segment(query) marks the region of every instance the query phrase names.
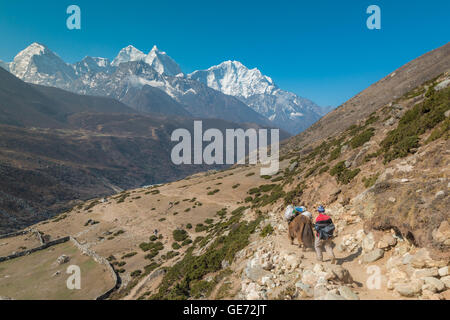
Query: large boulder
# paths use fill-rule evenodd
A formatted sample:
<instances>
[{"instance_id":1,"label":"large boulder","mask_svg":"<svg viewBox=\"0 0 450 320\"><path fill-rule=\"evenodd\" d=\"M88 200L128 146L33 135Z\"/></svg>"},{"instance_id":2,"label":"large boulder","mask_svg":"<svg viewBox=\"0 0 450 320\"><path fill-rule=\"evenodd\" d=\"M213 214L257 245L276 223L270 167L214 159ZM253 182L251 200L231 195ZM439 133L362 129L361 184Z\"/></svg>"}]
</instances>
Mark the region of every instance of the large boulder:
<instances>
[{"instance_id":1,"label":"large boulder","mask_svg":"<svg viewBox=\"0 0 450 320\"><path fill-rule=\"evenodd\" d=\"M295 285L295 286L297 289L298 296L304 298L310 298L314 297L314 291L312 287L300 281L298 281Z\"/></svg>"},{"instance_id":2,"label":"large boulder","mask_svg":"<svg viewBox=\"0 0 450 320\"><path fill-rule=\"evenodd\" d=\"M60 265L68 262L71 259L68 256L63 254L62 256L61 254L61 256L57 258L57 263Z\"/></svg>"},{"instance_id":3,"label":"large boulder","mask_svg":"<svg viewBox=\"0 0 450 320\"><path fill-rule=\"evenodd\" d=\"M330 270L336 277L338 281L345 284L349 284L353 283L353 279L351 275L348 270L339 265L333 265Z\"/></svg>"},{"instance_id":4,"label":"large boulder","mask_svg":"<svg viewBox=\"0 0 450 320\"><path fill-rule=\"evenodd\" d=\"M380 240L377 245L378 248L381 249L387 250L388 249L391 247L395 246L397 244L397 240L390 234L385 234Z\"/></svg>"},{"instance_id":5,"label":"large boulder","mask_svg":"<svg viewBox=\"0 0 450 320\"><path fill-rule=\"evenodd\" d=\"M424 277L423 279L425 282L425 284L429 285L432 289L433 292L439 292L443 291L446 287L444 283L438 279L433 277Z\"/></svg>"},{"instance_id":6,"label":"large boulder","mask_svg":"<svg viewBox=\"0 0 450 320\"><path fill-rule=\"evenodd\" d=\"M401 296L408 297L412 297L416 296L421 293L422 284L418 281L411 281L411 282L403 284L397 284L395 287L395 291L399 293Z\"/></svg>"},{"instance_id":7,"label":"large boulder","mask_svg":"<svg viewBox=\"0 0 450 320\"><path fill-rule=\"evenodd\" d=\"M438 276L438 269L436 268L425 268L421 269L415 269L412 275L412 277L419 279L426 277L434 277Z\"/></svg>"},{"instance_id":8,"label":"large boulder","mask_svg":"<svg viewBox=\"0 0 450 320\"><path fill-rule=\"evenodd\" d=\"M367 253L364 255L363 255L362 259L364 263L371 263L376 261L380 259L384 256L384 250L379 248L372 250L373 251Z\"/></svg>"},{"instance_id":9,"label":"large boulder","mask_svg":"<svg viewBox=\"0 0 450 320\"><path fill-rule=\"evenodd\" d=\"M341 296L347 300L359 300L359 296L355 293L349 288L345 286L342 286L338 288L340 296Z\"/></svg>"},{"instance_id":10,"label":"large boulder","mask_svg":"<svg viewBox=\"0 0 450 320\"><path fill-rule=\"evenodd\" d=\"M421 248L413 255L412 256L410 262L413 267L418 268L423 268L429 266L431 266L432 260L429 253L427 249L423 248Z\"/></svg>"},{"instance_id":11,"label":"large boulder","mask_svg":"<svg viewBox=\"0 0 450 320\"><path fill-rule=\"evenodd\" d=\"M440 225L438 229L437 229L432 232L432 236L435 241L446 246L450 246L450 225L447 220L444 220Z\"/></svg>"},{"instance_id":12,"label":"large boulder","mask_svg":"<svg viewBox=\"0 0 450 320\"><path fill-rule=\"evenodd\" d=\"M447 289L450 289L450 274L449 276L441 277L440 279L445 285Z\"/></svg>"}]
</instances>

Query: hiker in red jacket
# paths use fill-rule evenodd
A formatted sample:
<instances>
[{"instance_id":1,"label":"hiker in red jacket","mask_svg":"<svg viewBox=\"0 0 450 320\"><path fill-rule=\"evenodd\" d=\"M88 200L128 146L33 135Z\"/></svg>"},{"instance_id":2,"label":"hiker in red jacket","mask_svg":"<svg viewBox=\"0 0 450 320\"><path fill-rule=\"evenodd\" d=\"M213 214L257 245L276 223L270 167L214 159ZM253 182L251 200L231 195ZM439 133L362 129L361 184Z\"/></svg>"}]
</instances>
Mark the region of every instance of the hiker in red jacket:
<instances>
[{"instance_id":1,"label":"hiker in red jacket","mask_svg":"<svg viewBox=\"0 0 450 320\"><path fill-rule=\"evenodd\" d=\"M315 244L315 249L318 261L322 262L323 260L322 251L323 253L323 247L325 247L326 252L332 257L331 262L333 265L336 262L332 247L333 243L332 241L334 229L335 228L331 218L327 215L324 214L325 210L323 206L319 206L318 209L319 214L316 220L314 227L316 231Z\"/></svg>"}]
</instances>

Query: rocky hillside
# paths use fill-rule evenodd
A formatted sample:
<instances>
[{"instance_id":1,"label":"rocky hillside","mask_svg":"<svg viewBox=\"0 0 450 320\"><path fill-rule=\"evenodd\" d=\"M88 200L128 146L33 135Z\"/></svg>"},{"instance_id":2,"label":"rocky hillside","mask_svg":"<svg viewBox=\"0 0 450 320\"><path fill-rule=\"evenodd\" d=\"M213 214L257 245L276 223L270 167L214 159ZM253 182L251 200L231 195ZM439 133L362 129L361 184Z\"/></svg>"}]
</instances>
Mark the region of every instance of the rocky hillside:
<instances>
[{"instance_id":1,"label":"rocky hillside","mask_svg":"<svg viewBox=\"0 0 450 320\"><path fill-rule=\"evenodd\" d=\"M122 287L110 298L117 299L325 299L329 300L382 299L450 299L450 246L449 185L450 68L443 68L433 79L427 79L396 97L391 97L367 114L356 117L348 126L323 138L318 137L310 142L292 140L282 148L281 169L275 176L259 176L259 166L237 166L227 170L202 173L172 183L122 192L106 198L95 199L79 205L53 219L33 226L51 240L69 234L91 249L108 259L122 279ZM337 226L334 241L337 264L331 264L328 255L321 264L316 261L314 252L301 249L287 239L287 223L283 220L284 207L292 203L306 206L312 213L322 203ZM16 250L20 244L11 240L0 240L0 252Z\"/></svg>"}]
</instances>

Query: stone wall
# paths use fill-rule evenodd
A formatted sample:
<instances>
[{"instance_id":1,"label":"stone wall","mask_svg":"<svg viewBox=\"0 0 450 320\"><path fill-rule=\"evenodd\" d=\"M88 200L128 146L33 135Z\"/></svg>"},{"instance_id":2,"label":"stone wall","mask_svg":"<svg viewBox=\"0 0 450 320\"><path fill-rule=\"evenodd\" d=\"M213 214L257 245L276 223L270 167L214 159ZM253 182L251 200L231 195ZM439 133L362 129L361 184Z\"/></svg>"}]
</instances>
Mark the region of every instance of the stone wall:
<instances>
[{"instance_id":1,"label":"stone wall","mask_svg":"<svg viewBox=\"0 0 450 320\"><path fill-rule=\"evenodd\" d=\"M83 253L91 257L98 263L106 266L114 280L115 284L112 288L96 298L95 300L104 300L108 298L113 292L119 288L121 284L121 280L117 273L114 270L112 266L109 261L105 258L99 255L94 251L81 244L74 238L70 236L70 239L75 246Z\"/></svg>"},{"instance_id":2,"label":"stone wall","mask_svg":"<svg viewBox=\"0 0 450 320\"><path fill-rule=\"evenodd\" d=\"M18 236L26 234L30 232L30 230L23 230L19 231L6 234L0 235L0 239L2 239Z\"/></svg>"},{"instance_id":3,"label":"stone wall","mask_svg":"<svg viewBox=\"0 0 450 320\"><path fill-rule=\"evenodd\" d=\"M60 244L66 242L70 240L69 236L61 238L51 241L50 241L38 247L32 248L24 251L18 252L15 253L7 256L1 257L0 258L0 262L1 262L28 255L37 251L43 250L55 245Z\"/></svg>"}]
</instances>

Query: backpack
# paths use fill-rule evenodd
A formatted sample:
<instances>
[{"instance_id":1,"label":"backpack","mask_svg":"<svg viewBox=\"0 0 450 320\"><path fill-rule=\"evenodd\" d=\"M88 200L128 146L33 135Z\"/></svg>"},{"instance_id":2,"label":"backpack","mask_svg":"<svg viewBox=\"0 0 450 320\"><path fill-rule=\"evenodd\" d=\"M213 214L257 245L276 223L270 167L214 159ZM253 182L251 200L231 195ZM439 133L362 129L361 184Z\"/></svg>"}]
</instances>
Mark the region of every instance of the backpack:
<instances>
[{"instance_id":1,"label":"backpack","mask_svg":"<svg viewBox=\"0 0 450 320\"><path fill-rule=\"evenodd\" d=\"M335 231L335 226L331 220L332 219L325 221L328 223L326 224L316 223L315 226L315 228L317 232L319 235L319 239L322 240L327 240L333 237L334 229Z\"/></svg>"}]
</instances>

